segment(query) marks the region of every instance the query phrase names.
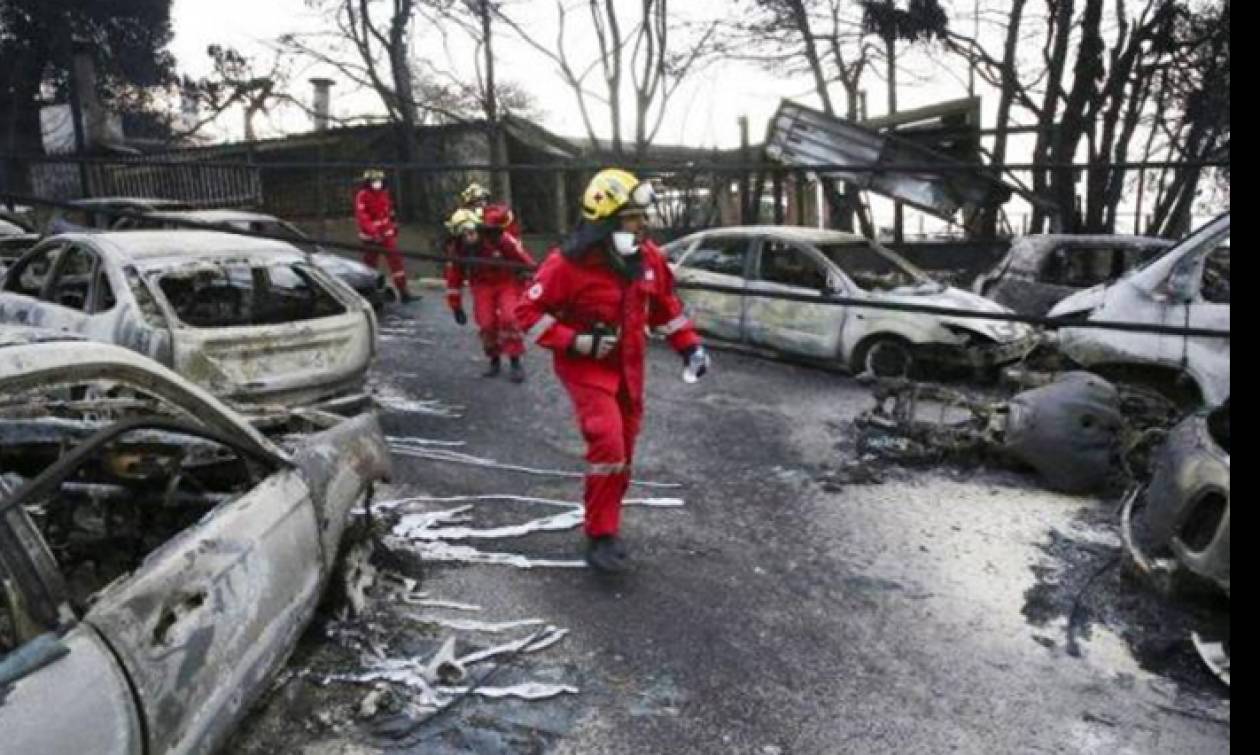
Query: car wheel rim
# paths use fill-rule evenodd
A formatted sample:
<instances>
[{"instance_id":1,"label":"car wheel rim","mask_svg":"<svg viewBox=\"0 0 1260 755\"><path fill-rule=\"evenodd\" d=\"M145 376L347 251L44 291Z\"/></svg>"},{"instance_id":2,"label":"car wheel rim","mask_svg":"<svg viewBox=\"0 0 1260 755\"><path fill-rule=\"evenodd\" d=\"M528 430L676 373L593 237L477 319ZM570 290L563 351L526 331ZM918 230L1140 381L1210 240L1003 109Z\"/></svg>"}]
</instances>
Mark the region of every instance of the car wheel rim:
<instances>
[{"instance_id":1,"label":"car wheel rim","mask_svg":"<svg viewBox=\"0 0 1260 755\"><path fill-rule=\"evenodd\" d=\"M910 371L912 359L907 349L901 344L885 341L873 345L867 353L864 367L866 371L878 377L906 377Z\"/></svg>"}]
</instances>

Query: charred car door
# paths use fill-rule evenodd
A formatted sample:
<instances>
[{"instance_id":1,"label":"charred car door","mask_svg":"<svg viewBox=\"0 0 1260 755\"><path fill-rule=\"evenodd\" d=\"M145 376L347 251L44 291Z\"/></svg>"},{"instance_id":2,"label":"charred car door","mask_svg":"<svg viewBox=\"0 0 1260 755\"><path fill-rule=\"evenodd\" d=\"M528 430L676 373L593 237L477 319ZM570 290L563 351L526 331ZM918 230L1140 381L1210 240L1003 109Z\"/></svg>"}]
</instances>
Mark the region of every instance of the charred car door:
<instances>
[{"instance_id":1,"label":"charred car door","mask_svg":"<svg viewBox=\"0 0 1260 755\"><path fill-rule=\"evenodd\" d=\"M785 353L820 359L834 358L839 352L839 340L847 307L763 297L749 297L746 307L748 340L753 344ZM756 273L749 287L754 290L822 298L841 285L820 254L783 240L764 238L757 253Z\"/></svg>"},{"instance_id":2,"label":"charred car door","mask_svg":"<svg viewBox=\"0 0 1260 755\"><path fill-rule=\"evenodd\" d=\"M141 753L144 745L138 710L127 679L109 647L90 625L75 622L67 601L66 588L55 561L26 511L19 508L0 514L0 726L5 751L19 753L101 753L105 755L129 755ZM13 492L12 486L0 475L0 501Z\"/></svg>"},{"instance_id":3,"label":"charred car door","mask_svg":"<svg viewBox=\"0 0 1260 755\"><path fill-rule=\"evenodd\" d=\"M11 512L38 512L40 526L23 550L55 554L55 578L67 584L69 610L56 611L47 631L71 629L60 637L71 653L27 674L7 696L0 690L0 731L47 721L22 752L136 752L136 732L143 732L145 752L204 752L221 743L287 656L316 607L321 586L331 567L340 521L386 452L363 425L373 418L344 422L316 438L334 434L304 453L319 453L321 477L311 476L205 392L128 350L90 342L52 342L27 345L0 375L0 431L26 426L25 441L0 443L0 470L27 480L0 504ZM79 747L81 719L66 719L63 703L78 705L91 720L96 743ZM357 442L372 459L336 464ZM335 496L338 506L316 508L311 486L317 486L322 503ZM119 407L123 418L96 409L97 405ZM25 592L16 603L37 605Z\"/></svg>"},{"instance_id":4,"label":"charred car door","mask_svg":"<svg viewBox=\"0 0 1260 755\"><path fill-rule=\"evenodd\" d=\"M718 234L703 236L680 261L676 276L680 283L706 284L743 289L747 284L747 268L750 248L753 238L745 236L726 236ZM701 290L683 290L682 295L689 307L691 315L703 331L718 338L737 341L743 338L746 297L735 294Z\"/></svg>"},{"instance_id":5,"label":"charred car door","mask_svg":"<svg viewBox=\"0 0 1260 755\"><path fill-rule=\"evenodd\" d=\"M250 450L248 446L186 423L148 417L120 421L91 436L17 492L8 506L38 506L63 568L77 588L71 598L86 611L81 620L110 646L134 690L150 753L203 751L220 740L288 653L315 607L323 568L317 518L304 481L287 462ZM118 572L124 574L87 596L84 592ZM101 527L84 526L84 520L100 517ZM147 553L137 565L127 561L135 553Z\"/></svg>"},{"instance_id":6,"label":"charred car door","mask_svg":"<svg viewBox=\"0 0 1260 755\"><path fill-rule=\"evenodd\" d=\"M1169 290L1176 304L1171 310L1170 324L1188 327L1229 331L1231 319L1230 294L1230 236L1227 228L1225 235L1211 240L1199 252L1181 261L1173 271L1169 283ZM1188 370L1195 378L1208 405L1218 405L1230 396L1230 338L1168 335L1161 338L1161 359Z\"/></svg>"},{"instance_id":7,"label":"charred car door","mask_svg":"<svg viewBox=\"0 0 1260 755\"><path fill-rule=\"evenodd\" d=\"M248 493L220 507L152 553L135 575L104 590L86 617L114 647L136 689L153 752L197 752L222 739L239 714L263 688L267 675L281 664L315 609L322 571L318 526L306 485L293 468L275 468Z\"/></svg>"}]
</instances>

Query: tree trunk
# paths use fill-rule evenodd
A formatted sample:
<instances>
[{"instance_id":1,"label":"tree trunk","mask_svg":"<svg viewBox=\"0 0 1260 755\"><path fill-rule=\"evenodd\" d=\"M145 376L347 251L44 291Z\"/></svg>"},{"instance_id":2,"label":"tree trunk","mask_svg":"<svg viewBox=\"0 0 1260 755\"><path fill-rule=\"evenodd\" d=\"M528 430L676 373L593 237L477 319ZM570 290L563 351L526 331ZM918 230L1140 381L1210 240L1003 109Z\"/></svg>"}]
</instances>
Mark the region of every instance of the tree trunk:
<instances>
[{"instance_id":1,"label":"tree trunk","mask_svg":"<svg viewBox=\"0 0 1260 755\"><path fill-rule=\"evenodd\" d=\"M1027 0L1012 0L1009 22L1003 56L1002 85L996 117L994 146L992 152L992 163L999 172L1006 159L1010 113L1017 83L1016 57L1017 55L1022 12ZM995 206L986 209L982 214L979 231L982 237L991 239L997 236L997 224L1001 207Z\"/></svg>"},{"instance_id":2,"label":"tree trunk","mask_svg":"<svg viewBox=\"0 0 1260 755\"><path fill-rule=\"evenodd\" d=\"M1060 137L1057 121L1063 75L1065 70L1074 12L1074 0L1048 0L1048 5L1052 11L1048 33L1052 35L1043 102L1038 123L1039 127L1032 160L1039 164L1048 162ZM1050 172L1044 168L1033 170L1033 191L1039 198L1051 198ZM1043 206L1039 205L1033 208L1033 217L1029 231L1033 233L1043 232L1048 218ZM1070 211L1070 207L1061 208L1060 216Z\"/></svg>"},{"instance_id":3,"label":"tree trunk","mask_svg":"<svg viewBox=\"0 0 1260 755\"><path fill-rule=\"evenodd\" d=\"M1082 138L1093 125L1089 118L1089 112L1098 95L1098 83L1103 74L1102 56L1104 45L1100 30L1104 0L1087 0L1080 24L1081 33L1073 75L1073 85L1065 103L1059 137L1050 156L1051 163L1073 163ZM1075 211L1075 170L1065 168L1052 171L1052 192L1061 213L1066 213L1069 220L1064 226L1067 232L1078 232L1079 224Z\"/></svg>"}]
</instances>

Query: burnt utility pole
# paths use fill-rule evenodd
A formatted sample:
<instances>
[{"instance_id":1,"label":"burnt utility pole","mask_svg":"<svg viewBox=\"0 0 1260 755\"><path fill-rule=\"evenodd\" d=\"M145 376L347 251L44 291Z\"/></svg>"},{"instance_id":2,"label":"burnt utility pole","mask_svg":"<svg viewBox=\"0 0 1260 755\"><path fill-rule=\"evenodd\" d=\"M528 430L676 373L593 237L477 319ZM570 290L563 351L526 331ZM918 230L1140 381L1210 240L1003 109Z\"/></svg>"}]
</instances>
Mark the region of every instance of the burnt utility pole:
<instances>
[{"instance_id":1,"label":"burnt utility pole","mask_svg":"<svg viewBox=\"0 0 1260 755\"><path fill-rule=\"evenodd\" d=\"M496 197L508 198L503 196L506 182L502 180L500 169L502 164L500 152L500 134L495 81L490 0L481 0L481 16L484 51L485 79L485 107L488 124L488 132L491 168L491 189Z\"/></svg>"},{"instance_id":2,"label":"burnt utility pole","mask_svg":"<svg viewBox=\"0 0 1260 755\"><path fill-rule=\"evenodd\" d=\"M753 212L753 206L749 173L746 168L740 174L740 224L749 224L755 222ZM741 159L746 167L751 164L751 152L749 134L749 120L745 114L738 117L738 124L740 132L741 152ZM776 171L775 176L776 183L778 174Z\"/></svg>"},{"instance_id":3,"label":"burnt utility pole","mask_svg":"<svg viewBox=\"0 0 1260 755\"><path fill-rule=\"evenodd\" d=\"M897 113L897 83L896 79L897 69L896 47L897 39L895 33L890 30L885 38L887 61L887 82L888 86L887 99L888 115L893 115ZM904 242L904 211L903 204L897 200L894 204L894 242L899 244Z\"/></svg>"},{"instance_id":4,"label":"burnt utility pole","mask_svg":"<svg viewBox=\"0 0 1260 755\"><path fill-rule=\"evenodd\" d=\"M90 197L89 173L86 161L86 139L83 120L82 87L94 84L94 77L90 76L87 69L88 61L84 59L91 54L87 41L72 36L68 47L70 63L69 89L68 93L75 147L75 155L78 159L78 169L80 180L80 189L83 197Z\"/></svg>"}]
</instances>

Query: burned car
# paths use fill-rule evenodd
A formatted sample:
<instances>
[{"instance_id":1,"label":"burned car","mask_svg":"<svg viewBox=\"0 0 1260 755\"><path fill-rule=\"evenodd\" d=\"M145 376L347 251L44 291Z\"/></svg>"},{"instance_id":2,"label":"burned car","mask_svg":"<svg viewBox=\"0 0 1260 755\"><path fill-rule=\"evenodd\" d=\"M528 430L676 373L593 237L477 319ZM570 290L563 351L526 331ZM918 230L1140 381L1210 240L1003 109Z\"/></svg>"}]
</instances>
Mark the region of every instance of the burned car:
<instances>
[{"instance_id":1,"label":"burned car","mask_svg":"<svg viewBox=\"0 0 1260 755\"><path fill-rule=\"evenodd\" d=\"M972 285L972 291L1023 314L1043 315L1064 298L1083 289L1115 281L1172 244L1165 240L1143 236L1046 234L1025 236L1014 239L1006 255L989 271L980 275Z\"/></svg>"},{"instance_id":2,"label":"burned car","mask_svg":"<svg viewBox=\"0 0 1260 755\"><path fill-rule=\"evenodd\" d=\"M1184 403L1217 406L1230 395L1230 341L1228 337L1152 334L1093 328L1070 328L1072 320L1131 322L1230 331L1230 216L1228 212L1199 229L1151 261L1111 285L1093 287L1062 300L1048 315L1066 321L1058 336L1058 349L1075 363L1115 379L1147 383Z\"/></svg>"},{"instance_id":3,"label":"burned car","mask_svg":"<svg viewBox=\"0 0 1260 755\"><path fill-rule=\"evenodd\" d=\"M351 512L389 472L388 451L374 415L365 414L308 437L291 454L274 445L209 393L141 355L122 348L43 332L24 334L0 326L0 640L0 724L6 752L72 753L210 752L223 743L285 662L313 614L328 580Z\"/></svg>"},{"instance_id":4,"label":"burned car","mask_svg":"<svg viewBox=\"0 0 1260 755\"><path fill-rule=\"evenodd\" d=\"M839 364L856 373L892 376L908 374L917 362L985 370L1021 358L1038 343L1032 328L1008 321L831 305L822 300L831 295L877 302L936 306L986 313L1001 313L1010 311L980 296L940 284L882 245L859 236L834 231L782 226L750 226L716 229L684 237L666 247L680 285L680 294L700 328L714 337L793 356ZM818 297L819 303L689 289L686 284L716 285L748 291Z\"/></svg>"},{"instance_id":5,"label":"burned car","mask_svg":"<svg viewBox=\"0 0 1260 755\"><path fill-rule=\"evenodd\" d=\"M120 219L119 212L146 213L162 210L172 211L190 209L190 204L177 200L142 197L95 197L95 198L75 200L68 208L57 208L50 217L46 229L46 235L75 232L102 231L112 229Z\"/></svg>"},{"instance_id":6,"label":"burned car","mask_svg":"<svg viewBox=\"0 0 1260 755\"><path fill-rule=\"evenodd\" d=\"M377 323L371 307L349 288L310 262L306 255L286 243L204 231L132 231L103 234L68 234L47 239L19 259L0 281L0 323L36 326L84 335L92 340L122 345L151 357L222 398L240 402L344 408L365 405L364 379L375 350Z\"/></svg>"},{"instance_id":7,"label":"burned car","mask_svg":"<svg viewBox=\"0 0 1260 755\"><path fill-rule=\"evenodd\" d=\"M398 298L384 274L354 260L329 252L318 245L300 229L290 223L270 215L240 210L220 210L160 211L149 213L147 218L123 218L114 225L116 230L157 228L178 229L180 221L208 225L218 225L275 237L283 237L310 254L313 262L327 272L343 281L378 309Z\"/></svg>"}]
</instances>

